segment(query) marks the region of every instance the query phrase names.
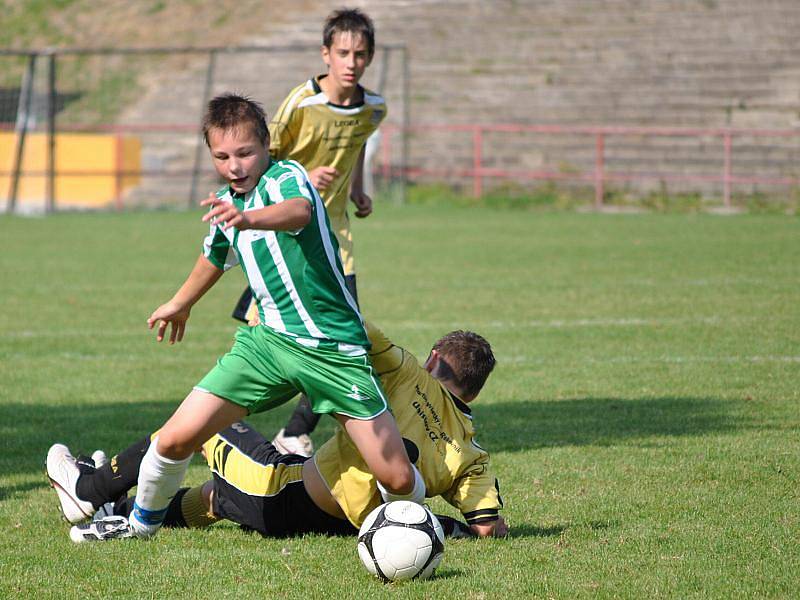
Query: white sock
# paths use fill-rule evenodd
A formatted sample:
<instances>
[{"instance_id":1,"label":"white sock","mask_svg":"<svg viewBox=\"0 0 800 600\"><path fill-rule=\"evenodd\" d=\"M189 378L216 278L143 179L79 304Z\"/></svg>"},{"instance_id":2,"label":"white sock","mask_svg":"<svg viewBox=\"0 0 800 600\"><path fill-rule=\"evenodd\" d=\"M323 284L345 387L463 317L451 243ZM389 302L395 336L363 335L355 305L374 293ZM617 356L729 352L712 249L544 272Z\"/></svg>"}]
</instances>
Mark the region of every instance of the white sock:
<instances>
[{"instance_id":1,"label":"white sock","mask_svg":"<svg viewBox=\"0 0 800 600\"><path fill-rule=\"evenodd\" d=\"M378 480L377 485L384 502L389 502L401 500L405 500L421 504L425 501L426 486L418 469L412 464L412 469L414 473L415 480L413 489L407 494L398 494L388 491Z\"/></svg>"},{"instance_id":2,"label":"white sock","mask_svg":"<svg viewBox=\"0 0 800 600\"><path fill-rule=\"evenodd\" d=\"M188 468L191 457L181 460L174 460L161 456L157 450L157 436L151 443L140 465L136 496L133 510L130 515L129 522L134 534L139 537L149 537L155 534L161 526L171 499L178 490Z\"/></svg>"}]
</instances>

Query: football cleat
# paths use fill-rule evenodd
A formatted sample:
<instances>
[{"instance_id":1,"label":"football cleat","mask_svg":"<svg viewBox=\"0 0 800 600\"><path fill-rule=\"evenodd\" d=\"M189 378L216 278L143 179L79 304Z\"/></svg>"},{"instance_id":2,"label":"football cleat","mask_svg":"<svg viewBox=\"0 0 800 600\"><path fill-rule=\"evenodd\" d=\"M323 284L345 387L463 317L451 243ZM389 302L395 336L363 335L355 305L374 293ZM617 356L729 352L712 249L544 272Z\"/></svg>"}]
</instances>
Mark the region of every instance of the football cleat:
<instances>
[{"instance_id":1,"label":"football cleat","mask_svg":"<svg viewBox=\"0 0 800 600\"><path fill-rule=\"evenodd\" d=\"M308 457L312 457L314 450L313 443L310 437L306 433L299 436L286 436L283 427L272 441L272 443L279 452L283 454L293 454Z\"/></svg>"},{"instance_id":2,"label":"football cleat","mask_svg":"<svg viewBox=\"0 0 800 600\"><path fill-rule=\"evenodd\" d=\"M112 502L106 502L98 508L96 512L93 517L93 521L98 521L103 519L107 517L115 516L115 504Z\"/></svg>"},{"instance_id":3,"label":"football cleat","mask_svg":"<svg viewBox=\"0 0 800 600\"><path fill-rule=\"evenodd\" d=\"M73 542L80 543L112 540L133 537L133 534L127 518L120 516L108 516L101 519L73 526L70 530L70 537Z\"/></svg>"},{"instance_id":4,"label":"football cleat","mask_svg":"<svg viewBox=\"0 0 800 600\"><path fill-rule=\"evenodd\" d=\"M91 502L81 500L77 495L76 486L81 473L76 460L70 452L68 447L62 444L54 444L48 451L46 462L46 472L51 485L55 490L58 496L62 515L68 522L74 524L79 523L91 517L95 511Z\"/></svg>"}]
</instances>

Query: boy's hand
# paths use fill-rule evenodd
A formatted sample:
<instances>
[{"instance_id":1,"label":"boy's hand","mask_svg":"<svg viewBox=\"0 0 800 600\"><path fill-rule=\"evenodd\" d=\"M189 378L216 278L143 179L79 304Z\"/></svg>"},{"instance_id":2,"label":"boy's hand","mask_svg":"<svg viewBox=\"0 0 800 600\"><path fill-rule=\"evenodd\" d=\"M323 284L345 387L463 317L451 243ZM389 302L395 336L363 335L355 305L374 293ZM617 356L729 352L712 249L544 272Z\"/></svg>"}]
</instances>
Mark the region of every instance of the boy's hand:
<instances>
[{"instance_id":1,"label":"boy's hand","mask_svg":"<svg viewBox=\"0 0 800 600\"><path fill-rule=\"evenodd\" d=\"M147 320L149 329L153 329L157 322L158 324L156 341L160 342L164 339L164 335L168 324L172 324L169 339L170 344L182 341L186 324L190 314L190 309L178 305L171 301L162 305L155 310Z\"/></svg>"},{"instance_id":2,"label":"boy's hand","mask_svg":"<svg viewBox=\"0 0 800 600\"><path fill-rule=\"evenodd\" d=\"M502 516L498 516L498 519L495 525L493 533L493 537L506 537L509 531L507 525Z\"/></svg>"},{"instance_id":3,"label":"boy's hand","mask_svg":"<svg viewBox=\"0 0 800 600\"><path fill-rule=\"evenodd\" d=\"M480 537L506 537L508 534L508 527L501 515L496 520L485 523L470 525L470 529L477 535Z\"/></svg>"},{"instance_id":4,"label":"boy's hand","mask_svg":"<svg viewBox=\"0 0 800 600\"><path fill-rule=\"evenodd\" d=\"M224 222L222 226L222 230L226 230L231 227L235 227L240 230L245 230L251 228L251 224L245 212L240 211L233 203L221 200L214 195L210 193L208 197L199 204L202 206L210 206L213 208L201 218L203 222L211 222L212 225L217 225Z\"/></svg>"},{"instance_id":5,"label":"boy's hand","mask_svg":"<svg viewBox=\"0 0 800 600\"><path fill-rule=\"evenodd\" d=\"M328 188L339 175L338 170L333 167L325 166L321 166L314 169L308 173L309 179L316 189L320 191Z\"/></svg>"},{"instance_id":6,"label":"boy's hand","mask_svg":"<svg viewBox=\"0 0 800 600\"><path fill-rule=\"evenodd\" d=\"M351 199L356 206L355 216L359 218L364 218L370 215L373 210L373 203L371 197L363 192L351 191Z\"/></svg>"}]
</instances>

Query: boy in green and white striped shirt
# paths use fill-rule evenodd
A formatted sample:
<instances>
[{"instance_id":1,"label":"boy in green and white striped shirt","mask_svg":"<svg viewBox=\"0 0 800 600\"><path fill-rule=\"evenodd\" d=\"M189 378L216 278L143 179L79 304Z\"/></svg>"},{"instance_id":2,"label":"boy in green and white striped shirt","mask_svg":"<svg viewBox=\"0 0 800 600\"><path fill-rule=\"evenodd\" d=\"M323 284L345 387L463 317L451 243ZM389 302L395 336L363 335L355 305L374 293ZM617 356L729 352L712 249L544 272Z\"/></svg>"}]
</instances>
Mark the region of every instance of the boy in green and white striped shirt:
<instances>
[{"instance_id":1,"label":"boy in green and white striped shirt","mask_svg":"<svg viewBox=\"0 0 800 600\"><path fill-rule=\"evenodd\" d=\"M302 166L293 161L271 161L269 154L269 136L262 108L247 98L230 94L212 99L202 127L216 170L229 184L200 204L211 208L203 218L212 228L192 272L172 299L155 310L148 320L149 327L157 326L157 341L162 341L169 326L169 343L181 341L191 308L228 268L240 263L258 302L261 325L239 328L233 347L195 387L160 431L141 463L135 506L130 518L131 534L142 537L152 536L160 526L171 498L179 488L193 452L217 432L253 412L268 410L290 399L299 392L306 392L316 413L334 413L383 487L384 498L424 501L425 485L409 458L367 354L370 345L356 304L346 287L335 236L331 232L324 206Z\"/></svg>"},{"instance_id":2,"label":"boy in green and white striped shirt","mask_svg":"<svg viewBox=\"0 0 800 600\"><path fill-rule=\"evenodd\" d=\"M356 303L345 284L336 239L331 233L325 208L317 192L310 183L302 166L294 160L272 161L255 188L244 194L232 193L228 185L217 193L218 202L234 206L242 212L278 205L286 200L303 198L312 206L311 219L306 226L293 231L223 229L215 224L205 241L204 256L219 269L225 270L240 262L256 298L260 322L276 331L303 341L308 346L330 345L334 342L357 347L361 352L369 344Z\"/></svg>"}]
</instances>

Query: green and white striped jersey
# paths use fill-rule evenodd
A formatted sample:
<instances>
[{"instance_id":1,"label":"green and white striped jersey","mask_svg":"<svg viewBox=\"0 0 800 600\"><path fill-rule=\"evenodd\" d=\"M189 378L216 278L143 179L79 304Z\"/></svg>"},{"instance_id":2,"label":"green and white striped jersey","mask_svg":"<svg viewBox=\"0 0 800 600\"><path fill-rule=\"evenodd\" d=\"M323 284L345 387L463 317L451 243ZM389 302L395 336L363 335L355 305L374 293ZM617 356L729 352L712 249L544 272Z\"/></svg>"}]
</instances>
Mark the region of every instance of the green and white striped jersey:
<instances>
[{"instance_id":1,"label":"green and white striped jersey","mask_svg":"<svg viewBox=\"0 0 800 600\"><path fill-rule=\"evenodd\" d=\"M223 271L241 263L257 303L261 323L308 346L335 349L350 354L362 352L371 347L357 305L346 286L337 241L331 230L323 202L300 164L292 160L272 161L256 187L247 194L234 194L226 184L217 194L218 198L232 202L242 211L252 210L279 203L287 199L301 197L309 200L313 211L311 221L299 231L240 230L233 227L225 231L214 224L204 242L204 256Z\"/></svg>"}]
</instances>

